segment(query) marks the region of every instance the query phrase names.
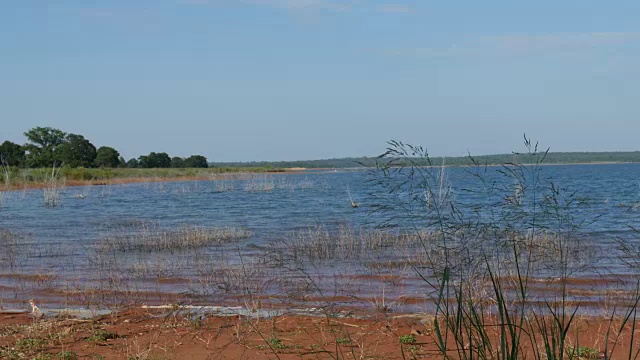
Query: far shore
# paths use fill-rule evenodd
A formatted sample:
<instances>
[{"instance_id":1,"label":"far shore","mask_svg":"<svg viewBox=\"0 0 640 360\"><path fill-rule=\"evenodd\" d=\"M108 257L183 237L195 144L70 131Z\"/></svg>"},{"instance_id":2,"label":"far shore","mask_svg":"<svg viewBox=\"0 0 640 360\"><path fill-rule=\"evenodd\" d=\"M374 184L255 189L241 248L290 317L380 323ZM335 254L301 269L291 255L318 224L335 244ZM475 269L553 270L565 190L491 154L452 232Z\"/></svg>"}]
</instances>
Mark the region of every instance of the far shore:
<instances>
[{"instance_id":1,"label":"far shore","mask_svg":"<svg viewBox=\"0 0 640 360\"><path fill-rule=\"evenodd\" d=\"M309 171L332 172L332 171L357 170L368 169L364 167L336 168L315 168L293 167L289 168L269 169L235 168L226 169L220 172L210 171L216 168L205 169L188 169L196 172L198 175L186 175L176 174L162 175L164 171L176 169L139 169L149 175L138 176L126 174L121 176L115 175L111 177L84 179L75 179L63 176L61 180L64 186L70 187L83 186L96 186L117 185L137 183L177 182L190 181L207 181L224 180L230 177L239 177L246 176L303 173ZM45 188L47 185L45 181L11 182L8 188L0 187L0 191L10 191ZM538 164L542 166L614 165L640 164L640 162L617 162L613 161L607 162L548 163ZM465 168L471 167L475 165L446 165L418 166L424 168ZM478 166L499 167L506 164L482 164ZM113 169L127 171L138 169ZM521 164L527 166L536 164ZM155 172L160 175L150 175ZM198 174L203 170L205 174ZM92 170L103 170L101 169L88 169Z\"/></svg>"},{"instance_id":2,"label":"far shore","mask_svg":"<svg viewBox=\"0 0 640 360\"><path fill-rule=\"evenodd\" d=\"M174 182L193 181L207 181L224 180L232 178L242 178L248 176L273 175L286 173L299 172L305 169L255 169L251 168L225 169L223 171L213 168L207 169L180 169L180 173L173 169L113 169L114 173L113 175L107 174L99 174L88 179L79 178L74 178L75 172L68 176L61 174L58 180L58 185L67 187L84 186L97 186L118 185L136 183ZM12 191L30 189L38 189L48 187L47 182L43 179L31 181L18 180L11 181L7 189L0 184L0 192L5 191ZM83 172L87 171L91 176L95 172L105 171L105 169L69 169L72 173L77 170ZM133 173L131 172L139 170L140 174ZM112 169L106 169L108 171L112 171Z\"/></svg>"}]
</instances>

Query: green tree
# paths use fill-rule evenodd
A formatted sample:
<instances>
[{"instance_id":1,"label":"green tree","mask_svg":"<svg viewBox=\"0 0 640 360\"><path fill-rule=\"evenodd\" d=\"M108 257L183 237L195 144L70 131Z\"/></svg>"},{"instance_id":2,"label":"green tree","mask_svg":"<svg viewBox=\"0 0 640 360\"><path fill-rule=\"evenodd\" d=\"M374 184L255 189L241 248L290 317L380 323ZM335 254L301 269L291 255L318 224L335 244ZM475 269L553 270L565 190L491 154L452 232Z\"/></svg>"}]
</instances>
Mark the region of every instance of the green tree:
<instances>
[{"instance_id":1,"label":"green tree","mask_svg":"<svg viewBox=\"0 0 640 360\"><path fill-rule=\"evenodd\" d=\"M191 168L208 168L208 163L206 157L199 155L192 155L184 160L184 167Z\"/></svg>"},{"instance_id":2,"label":"green tree","mask_svg":"<svg viewBox=\"0 0 640 360\"><path fill-rule=\"evenodd\" d=\"M120 155L118 151L111 147L106 146L102 146L97 150L96 155L95 162L95 166L98 167L114 168L120 166Z\"/></svg>"},{"instance_id":3,"label":"green tree","mask_svg":"<svg viewBox=\"0 0 640 360\"><path fill-rule=\"evenodd\" d=\"M137 159L133 158L126 162L126 167L129 168L138 168L139 166L139 161Z\"/></svg>"},{"instance_id":4,"label":"green tree","mask_svg":"<svg viewBox=\"0 0 640 360\"><path fill-rule=\"evenodd\" d=\"M10 166L24 166L26 159L25 153L25 149L20 145L9 141L5 141L0 147L0 162L3 162Z\"/></svg>"},{"instance_id":5,"label":"green tree","mask_svg":"<svg viewBox=\"0 0 640 360\"><path fill-rule=\"evenodd\" d=\"M171 165L171 159L168 154L164 153L165 152L159 153L152 152L148 155L144 156L140 156L139 161L139 166L143 168L169 168Z\"/></svg>"},{"instance_id":6,"label":"green tree","mask_svg":"<svg viewBox=\"0 0 640 360\"><path fill-rule=\"evenodd\" d=\"M96 150L95 146L81 135L75 134L69 134L65 137L65 141L56 148L54 155L57 160L70 167L93 167L96 156Z\"/></svg>"},{"instance_id":7,"label":"green tree","mask_svg":"<svg viewBox=\"0 0 640 360\"><path fill-rule=\"evenodd\" d=\"M171 160L171 168L184 168L185 166L185 162L183 158L179 157L173 157Z\"/></svg>"},{"instance_id":8,"label":"green tree","mask_svg":"<svg viewBox=\"0 0 640 360\"><path fill-rule=\"evenodd\" d=\"M56 149L65 142L66 133L60 130L49 127L35 127L24 133L25 136L28 142L23 146L27 153L26 156L26 165L32 167L49 167L59 163L55 156Z\"/></svg>"}]
</instances>

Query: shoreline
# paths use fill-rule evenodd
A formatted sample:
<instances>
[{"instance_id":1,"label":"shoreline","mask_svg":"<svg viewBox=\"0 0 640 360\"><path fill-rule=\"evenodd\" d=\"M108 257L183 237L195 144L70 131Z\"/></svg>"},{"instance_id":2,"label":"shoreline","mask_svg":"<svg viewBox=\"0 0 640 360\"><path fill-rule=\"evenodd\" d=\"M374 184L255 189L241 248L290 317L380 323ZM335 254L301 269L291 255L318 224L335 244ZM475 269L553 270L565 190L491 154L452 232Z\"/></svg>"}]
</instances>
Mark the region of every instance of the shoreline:
<instances>
[{"instance_id":1,"label":"shoreline","mask_svg":"<svg viewBox=\"0 0 640 360\"><path fill-rule=\"evenodd\" d=\"M76 317L71 313L60 312L57 316L45 316L35 319L25 312L0 312L0 358L53 358L68 359L89 358L112 359L200 359L223 358L260 360L265 359L335 359L342 358L417 359L443 356L438 347L439 333L435 325L436 319L442 326L442 319L437 319L430 313L400 314L369 313L365 318L347 316L337 317L326 311L314 316L286 312L270 316L247 316L241 313L219 314L173 305L154 308L141 306L124 307L109 314L94 313L84 317ZM638 347L638 340L634 339L632 345L628 333L633 330L631 323L619 328L622 320L598 316L576 318L569 333L565 351L570 351L580 345L580 349L591 351L589 359L602 358L607 354L606 358L624 358L627 351ZM484 319L487 332L483 341L491 342L498 348L500 341L499 318L495 315ZM524 336L519 342L522 356L534 358L533 349L541 344ZM612 325L625 335L617 338L607 332ZM456 344L450 339L446 351L456 353ZM17 352L21 353L20 357L11 357Z\"/></svg>"},{"instance_id":2,"label":"shoreline","mask_svg":"<svg viewBox=\"0 0 640 360\"><path fill-rule=\"evenodd\" d=\"M122 185L124 184L170 182L201 181L212 181L225 180L229 177L238 176L236 177L248 176L271 175L275 175L291 173L302 173L302 170L292 170L284 169L281 171L266 171L262 172L252 171L246 171L215 173L206 176L200 175L191 176L187 175L183 176L155 176L123 177L114 177L106 179L93 179L89 180L67 179L60 179L61 187L99 186ZM43 189L47 187L46 182L30 182L26 183L11 184L8 188L0 188L0 193L6 191L16 191L36 189Z\"/></svg>"},{"instance_id":3,"label":"shoreline","mask_svg":"<svg viewBox=\"0 0 640 360\"><path fill-rule=\"evenodd\" d=\"M85 180L73 179L63 179L63 186L69 187L90 186L100 186L119 185L137 183L177 182L190 181L209 181L226 180L226 177L235 176L275 175L284 174L305 174L311 172L330 172L352 171L356 170L363 171L370 168L364 167L332 168L307 168L297 167L295 168L284 168L274 171L233 171L217 173L212 173L208 175L148 176L116 176L109 178ZM582 165L591 166L640 164L640 162L589 162L587 163L543 163L538 165L543 166L578 166ZM47 188L46 182L30 182L26 183L11 184L8 188L0 188L0 193L7 191L15 191ZM434 165L416 166L420 168L469 168L476 165L445 165ZM478 167L500 167L508 164L479 164ZM530 166L536 164L520 164L524 166Z\"/></svg>"}]
</instances>

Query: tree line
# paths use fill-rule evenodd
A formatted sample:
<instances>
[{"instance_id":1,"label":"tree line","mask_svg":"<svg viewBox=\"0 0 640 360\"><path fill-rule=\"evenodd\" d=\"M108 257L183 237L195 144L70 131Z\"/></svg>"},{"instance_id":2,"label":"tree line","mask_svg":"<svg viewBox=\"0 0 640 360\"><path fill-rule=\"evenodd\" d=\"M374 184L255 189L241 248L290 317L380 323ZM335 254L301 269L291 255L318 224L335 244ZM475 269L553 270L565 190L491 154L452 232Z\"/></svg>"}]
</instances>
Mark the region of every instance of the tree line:
<instances>
[{"instance_id":1,"label":"tree line","mask_svg":"<svg viewBox=\"0 0 640 360\"><path fill-rule=\"evenodd\" d=\"M171 157L165 152L153 152L126 161L114 147L104 146L97 148L87 139L82 135L70 133L49 127L35 127L24 133L27 142L22 145L5 140L0 146L0 159L2 165L29 168L35 168L59 166L91 168L95 167L108 168L208 168L208 162L205 156L199 155L193 155L186 158L178 157Z\"/></svg>"},{"instance_id":2,"label":"tree line","mask_svg":"<svg viewBox=\"0 0 640 360\"><path fill-rule=\"evenodd\" d=\"M231 168L242 167L289 168L307 168L311 169L326 168L350 168L375 166L377 157L349 157L347 158L340 158L313 160L285 161L223 162L214 162L210 165L217 167L227 167ZM531 162L531 157L526 154L511 154L482 155L478 156L436 157L426 158L398 159L395 163L399 166L439 166L443 164L450 166L468 166L475 162L482 165L499 165L511 163L518 163L527 164ZM549 152L545 158L544 164L583 164L603 162L620 163L640 163L640 151L618 151L616 152Z\"/></svg>"}]
</instances>

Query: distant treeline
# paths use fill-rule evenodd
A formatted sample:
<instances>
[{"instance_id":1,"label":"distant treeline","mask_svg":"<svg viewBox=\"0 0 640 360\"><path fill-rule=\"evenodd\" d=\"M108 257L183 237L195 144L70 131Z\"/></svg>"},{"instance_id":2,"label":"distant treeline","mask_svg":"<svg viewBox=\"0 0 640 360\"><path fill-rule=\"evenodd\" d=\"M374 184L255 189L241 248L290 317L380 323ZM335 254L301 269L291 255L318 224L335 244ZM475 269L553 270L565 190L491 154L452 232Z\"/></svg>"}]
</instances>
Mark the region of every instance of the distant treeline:
<instances>
[{"instance_id":1,"label":"distant treeline","mask_svg":"<svg viewBox=\"0 0 640 360\"><path fill-rule=\"evenodd\" d=\"M211 163L215 166L228 167L244 167L248 166L255 167L294 168L307 168L311 169L326 168L349 168L375 165L376 157L358 157L356 158L344 158L302 161L256 162L237 162ZM640 162L640 150L631 152L551 152L547 154L544 163L549 164L592 163L606 162L619 163ZM434 165L438 166L444 164L450 166L459 166L470 165L474 162L483 165L497 165L509 163L529 163L529 156L525 154L498 154L492 155L453 157L438 157L414 159L416 164L425 166Z\"/></svg>"},{"instance_id":2,"label":"distant treeline","mask_svg":"<svg viewBox=\"0 0 640 360\"><path fill-rule=\"evenodd\" d=\"M208 168L207 158L200 155L193 155L187 158L175 157L171 158L166 152L153 152L126 161L115 148L107 146L97 148L88 140L81 135L64 132L58 129L47 127L36 127L24 133L27 142L22 145L5 140L0 146L0 163L5 166L12 166L26 168L37 168L59 166L75 168L81 167L90 168Z\"/></svg>"}]
</instances>

